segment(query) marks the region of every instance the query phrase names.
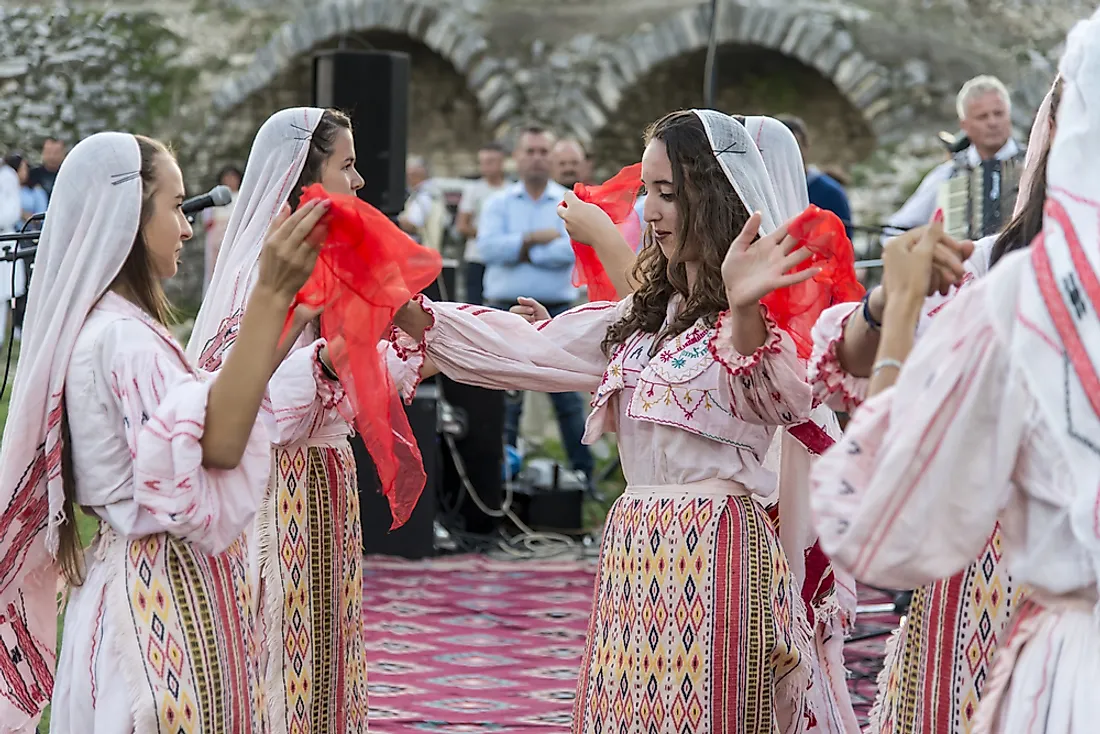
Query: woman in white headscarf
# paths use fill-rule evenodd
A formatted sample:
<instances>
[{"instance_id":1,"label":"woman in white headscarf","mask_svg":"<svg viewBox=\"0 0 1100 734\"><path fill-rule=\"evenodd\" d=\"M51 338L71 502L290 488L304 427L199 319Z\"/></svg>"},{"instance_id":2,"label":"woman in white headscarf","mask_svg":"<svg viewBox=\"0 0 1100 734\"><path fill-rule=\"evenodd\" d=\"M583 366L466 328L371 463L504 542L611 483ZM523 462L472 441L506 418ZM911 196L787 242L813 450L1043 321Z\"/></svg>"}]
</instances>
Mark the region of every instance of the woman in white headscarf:
<instances>
[{"instance_id":1,"label":"woman in white headscarf","mask_svg":"<svg viewBox=\"0 0 1100 734\"><path fill-rule=\"evenodd\" d=\"M261 503L269 466L269 440L257 417L288 306L312 270L317 254L306 238L325 210L317 206L282 222L263 245L259 281L241 324L240 339L249 347L213 377L194 368L167 329L168 305L159 282L175 274L180 250L192 232L179 207L185 194L179 167L162 143L129 134L99 133L77 144L60 168L39 246L29 294L22 351L0 454L0 547L4 560L0 574L0 731L31 733L53 690L52 732L213 731L264 732L265 726L244 553L237 539ZM58 584L62 574L70 586L61 659L54 676ZM77 507L99 519L99 531L86 557L76 527Z\"/></svg>"},{"instance_id":2,"label":"woman in white headscarf","mask_svg":"<svg viewBox=\"0 0 1100 734\"><path fill-rule=\"evenodd\" d=\"M1097 625L1100 561L1097 480L1100 475L1100 358L1100 285L1100 172L1091 162L1100 158L1100 20L1099 14L1073 28L1061 63L1062 95L1047 170L1047 193L1042 231L1030 248L1007 254L987 276L964 290L938 315L908 354L929 268L923 241L913 248L923 259L895 247L885 255L908 267L886 269L888 297L869 399L856 412L843 440L814 466L813 489L823 547L860 578L884 586L915 588L952 575L973 561L1000 520L1003 550L1017 582L1029 586L1028 598L1015 610L1007 638L999 638L996 660L984 686L972 732L1094 732L1100 713L1100 629ZM983 644L976 629L970 645Z\"/></svg>"},{"instance_id":3,"label":"woman in white headscarf","mask_svg":"<svg viewBox=\"0 0 1100 734\"><path fill-rule=\"evenodd\" d=\"M785 233L762 159L741 125L719 111L699 110L670 113L650 127L642 162L648 242L639 255L642 282L632 296L619 303L590 303L534 326L516 314L413 301L396 319L395 324L427 347L427 370L437 366L452 379L492 388L594 392L585 440L593 443L603 432L616 432L628 488L608 514L588 638L574 707L573 731L711 732L803 732L813 649L806 613L774 526L755 497L772 495L777 478L761 465L777 426L805 421L812 407L792 338L777 327L759 301L772 290L811 277L817 269L784 275L806 256ZM592 206L578 201L559 211L567 221Z\"/></svg>"},{"instance_id":4,"label":"woman in white headscarf","mask_svg":"<svg viewBox=\"0 0 1100 734\"><path fill-rule=\"evenodd\" d=\"M905 619L888 645L885 664L878 680L878 692L870 717L873 730L905 731L917 734L965 734L971 731L975 710L992 667L994 654L1008 632L1011 617L1026 589L1012 578L1004 558L1002 534L998 526L976 559L962 572L919 588L913 593ZM815 351L809 371L817 397L839 410L851 411L866 399L872 368L880 340L886 290L880 285L863 304L842 304L825 311L814 330ZM1038 112L1029 139L1027 159L1013 219L1003 233L978 241L964 265L964 279L945 296L934 294L923 301L915 331L919 338L948 303L970 287L1008 252L1027 247L1041 230L1046 192L1046 167L1062 83L1056 80ZM935 291L939 276L934 274L926 287Z\"/></svg>"},{"instance_id":5,"label":"woman in white headscarf","mask_svg":"<svg viewBox=\"0 0 1100 734\"><path fill-rule=\"evenodd\" d=\"M808 730L842 734L859 730L851 699L844 662L844 642L855 620L857 598L854 579L830 565L817 547L810 550L806 563L792 562L796 577L803 582L803 596L811 613L820 668L816 671L824 684L811 689L811 704L816 721ZM809 447L785 429L773 440L765 465L779 472L778 497L785 501L774 509L787 511L789 520L780 516L780 532L786 547L812 548L816 539L810 519L808 487L810 466L824 444L830 446L843 432L833 410L822 404L813 409L811 420L817 440ZM786 125L770 117L751 116L740 118L763 158L783 219L791 219L810 206L803 157L796 138Z\"/></svg>"},{"instance_id":6,"label":"woman in white headscarf","mask_svg":"<svg viewBox=\"0 0 1100 734\"><path fill-rule=\"evenodd\" d=\"M265 413L270 420L274 459L270 488L250 537L254 579L257 583L266 659L267 703L273 732L346 733L367 730L366 658L362 619L362 543L355 461L349 441L353 409L329 359L327 343L320 336L314 312L299 308L305 330L271 380ZM339 111L296 107L275 113L261 126L253 145L209 290L196 322L187 353L210 370L236 351L237 321L254 280L259 245L275 214L287 202L296 209L305 186L318 182L330 193L351 194L364 184L356 169L351 120ZM417 379L415 371L405 370L405 379L395 373L395 382L408 394Z\"/></svg>"}]
</instances>

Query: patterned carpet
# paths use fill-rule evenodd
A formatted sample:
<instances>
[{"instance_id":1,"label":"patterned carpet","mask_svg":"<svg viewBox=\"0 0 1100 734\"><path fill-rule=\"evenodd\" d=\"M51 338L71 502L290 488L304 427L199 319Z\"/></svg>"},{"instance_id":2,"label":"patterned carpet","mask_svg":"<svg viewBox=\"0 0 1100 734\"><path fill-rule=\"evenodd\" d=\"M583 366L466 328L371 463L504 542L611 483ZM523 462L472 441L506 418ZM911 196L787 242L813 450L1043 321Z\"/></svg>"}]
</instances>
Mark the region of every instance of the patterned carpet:
<instances>
[{"instance_id":1,"label":"patterned carpet","mask_svg":"<svg viewBox=\"0 0 1100 734\"><path fill-rule=\"evenodd\" d=\"M568 731L578 663L582 657L596 560L496 560L483 556L454 556L415 562L392 558L369 557L364 570L364 597L369 673L371 734L412 734L418 732L444 732L450 734L530 734ZM886 640L898 617L891 613L860 615L854 641L846 652L858 714L863 719L870 706ZM865 589L860 604L886 601L885 595Z\"/></svg>"}]
</instances>

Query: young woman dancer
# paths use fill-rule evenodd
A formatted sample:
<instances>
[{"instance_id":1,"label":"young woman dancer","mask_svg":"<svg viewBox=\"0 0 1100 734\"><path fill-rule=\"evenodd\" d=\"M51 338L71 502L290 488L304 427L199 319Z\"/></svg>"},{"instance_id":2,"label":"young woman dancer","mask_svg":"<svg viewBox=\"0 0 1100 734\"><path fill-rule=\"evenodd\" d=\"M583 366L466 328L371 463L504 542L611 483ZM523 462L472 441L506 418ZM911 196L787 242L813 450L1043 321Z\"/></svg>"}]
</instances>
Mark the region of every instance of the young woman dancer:
<instances>
[{"instance_id":1,"label":"young woman dancer","mask_svg":"<svg viewBox=\"0 0 1100 734\"><path fill-rule=\"evenodd\" d=\"M813 625L821 683L810 690L811 713L810 730L840 734L858 731L858 725L848 688L843 649L845 639L854 623L857 599L854 578L832 567L819 549L814 548L801 565L791 562L797 578L803 581L803 599L807 602ZM818 452L841 436L842 432L835 413L827 405L817 405L810 416L819 440L812 442L813 450L785 429L773 441L765 465L779 472L779 496L787 495L786 511L793 516L793 529L802 537L785 539L785 547L812 547L816 539L809 521L808 488L810 466ZM794 135L784 124L770 117L750 116L743 119L743 123L760 152L768 172L783 218L794 218L808 207L809 200L802 154ZM780 537L788 531L780 517ZM773 512L781 508L775 503Z\"/></svg>"},{"instance_id":2,"label":"young woman dancer","mask_svg":"<svg viewBox=\"0 0 1100 734\"><path fill-rule=\"evenodd\" d=\"M776 477L761 466L776 426L804 421L810 412L808 389L791 337L777 328L759 300L776 288L809 278L816 270L785 274L806 256L785 233L763 163L742 125L718 111L672 112L651 127L642 163L649 240L638 260L639 289L622 303L589 303L536 326L513 314L457 304L410 303L394 322L426 350L428 370L437 366L453 379L493 388L595 392L585 440L594 441L604 431L616 431L628 488L608 515L586 654L578 683L573 731L722 732L803 732L813 649L805 614L775 529L756 497L772 494Z\"/></svg>"},{"instance_id":3,"label":"young woman dancer","mask_svg":"<svg viewBox=\"0 0 1100 734\"><path fill-rule=\"evenodd\" d=\"M368 716L362 610L362 543L355 461L350 444L352 409L328 358L328 346L319 334L314 313L305 312L306 330L273 377L269 389L274 460L270 491L257 517L251 544L257 578L266 652L267 700L273 732L366 732ZM355 150L350 119L338 111L295 107L278 112L266 121L257 134L215 271L211 290L199 314L188 350L204 367L213 368L234 351L237 321L254 275L259 244L274 215L286 202L297 208L303 187L318 182L330 193L351 194L364 185L355 165ZM417 379L417 372L395 357L389 365L399 388L409 395Z\"/></svg>"},{"instance_id":4,"label":"young woman dancer","mask_svg":"<svg viewBox=\"0 0 1100 734\"><path fill-rule=\"evenodd\" d=\"M305 238L325 211L322 206L298 213L274 228L263 247L258 282L241 323L240 340L248 345L213 378L194 368L167 329L168 306L159 282L175 274L180 249L192 232L179 207L185 194L179 168L165 147L154 140L121 133L98 133L76 145L60 170L40 243L29 295L25 335L0 457L0 542L5 560L1 585L0 730L31 731L53 688L53 732L215 731L266 732L245 555L237 539L260 505L269 467L269 439L256 420L288 306L311 272L317 251ZM73 587L66 614L61 659L54 679L58 574ZM99 518L99 534L85 557L76 529L77 507Z\"/></svg>"},{"instance_id":5,"label":"young woman dancer","mask_svg":"<svg viewBox=\"0 0 1100 734\"><path fill-rule=\"evenodd\" d=\"M909 356L921 308L920 279L928 273L913 256L900 268L886 270L887 303L868 401L857 411L843 441L816 465L813 480L822 544L861 579L908 589L954 574L976 556L999 519L1007 558L1017 582L1029 586L1027 598L1014 612L1009 635L1001 642L972 727L975 732L1091 732L1100 713L1094 689L1100 676L1100 634L1096 631L1100 542L1096 520L1100 392L1095 377L1100 338L1096 269L1100 263L1100 175L1087 163L1099 155L1100 16L1095 15L1072 30L1061 65L1063 83L1057 128L1047 167L1048 187L1042 232L1029 249L1006 255L988 276L962 292L936 317Z\"/></svg>"},{"instance_id":6,"label":"young woman dancer","mask_svg":"<svg viewBox=\"0 0 1100 734\"><path fill-rule=\"evenodd\" d=\"M1025 590L1013 580L1004 561L1001 530L997 527L976 561L960 573L915 590L902 626L888 645L885 664L878 681L878 694L870 715L872 731L924 734L969 734L985 680L989 677L994 652L1006 635L1010 617ZM810 372L817 396L837 408L850 411L865 400L868 374L878 348L885 290L880 287L869 295L869 304L844 304L825 311L814 330L815 353ZM1041 229L1046 195L1046 163L1062 86L1059 81L1052 87L1038 113L1029 140L1027 161L1013 220L1002 234L975 242L973 254L966 260L964 279L945 297L936 294L925 300L917 330L918 337L951 299L985 275L1004 254L1028 246Z\"/></svg>"}]
</instances>

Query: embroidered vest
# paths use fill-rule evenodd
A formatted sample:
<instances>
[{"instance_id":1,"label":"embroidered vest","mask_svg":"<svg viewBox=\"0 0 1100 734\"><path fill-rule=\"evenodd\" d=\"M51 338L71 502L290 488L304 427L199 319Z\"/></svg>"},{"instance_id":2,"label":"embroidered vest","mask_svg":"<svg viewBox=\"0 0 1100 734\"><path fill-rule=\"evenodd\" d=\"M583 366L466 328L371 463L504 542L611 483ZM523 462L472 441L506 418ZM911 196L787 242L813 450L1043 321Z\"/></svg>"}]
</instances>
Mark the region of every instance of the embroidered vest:
<instances>
[{"instance_id":1,"label":"embroidered vest","mask_svg":"<svg viewBox=\"0 0 1100 734\"><path fill-rule=\"evenodd\" d=\"M608 402L622 391L629 390L628 401L623 412L630 419L675 427L716 442L748 451L760 461L766 452L775 428L745 423L732 412L730 403L729 372L713 356L710 347L717 331L700 320L691 328L668 341L653 358L648 355L656 335L639 333L627 339L612 355L602 381L591 403L593 409L586 426L586 439L617 430L618 411Z\"/></svg>"}]
</instances>

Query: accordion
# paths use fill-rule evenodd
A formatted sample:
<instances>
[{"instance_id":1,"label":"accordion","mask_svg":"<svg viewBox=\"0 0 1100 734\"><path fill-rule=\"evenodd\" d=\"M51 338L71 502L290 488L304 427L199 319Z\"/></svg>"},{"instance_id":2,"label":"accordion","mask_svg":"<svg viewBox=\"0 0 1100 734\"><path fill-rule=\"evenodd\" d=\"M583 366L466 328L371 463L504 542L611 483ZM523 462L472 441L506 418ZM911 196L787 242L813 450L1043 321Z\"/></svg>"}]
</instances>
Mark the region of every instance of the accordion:
<instances>
[{"instance_id":1,"label":"accordion","mask_svg":"<svg viewBox=\"0 0 1100 734\"><path fill-rule=\"evenodd\" d=\"M1023 152L1010 159L982 161L979 165L971 167L964 151L955 156L955 164L950 178L942 184L938 193L937 206L943 210L945 232L954 238L975 240L996 234L1010 221L1016 200L1023 167L1024 156Z\"/></svg>"}]
</instances>

